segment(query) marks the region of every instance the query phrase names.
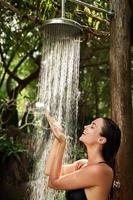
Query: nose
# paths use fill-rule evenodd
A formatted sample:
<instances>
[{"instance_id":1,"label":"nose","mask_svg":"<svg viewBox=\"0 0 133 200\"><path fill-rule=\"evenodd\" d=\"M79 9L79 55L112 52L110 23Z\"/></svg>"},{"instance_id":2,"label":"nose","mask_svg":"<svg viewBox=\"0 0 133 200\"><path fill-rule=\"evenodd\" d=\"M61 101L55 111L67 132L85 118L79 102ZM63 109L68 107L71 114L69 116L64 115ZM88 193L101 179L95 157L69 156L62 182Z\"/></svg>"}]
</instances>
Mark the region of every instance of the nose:
<instances>
[{"instance_id":1,"label":"nose","mask_svg":"<svg viewBox=\"0 0 133 200\"><path fill-rule=\"evenodd\" d=\"M84 129L86 129L90 126L88 125L86 125L85 124Z\"/></svg>"}]
</instances>

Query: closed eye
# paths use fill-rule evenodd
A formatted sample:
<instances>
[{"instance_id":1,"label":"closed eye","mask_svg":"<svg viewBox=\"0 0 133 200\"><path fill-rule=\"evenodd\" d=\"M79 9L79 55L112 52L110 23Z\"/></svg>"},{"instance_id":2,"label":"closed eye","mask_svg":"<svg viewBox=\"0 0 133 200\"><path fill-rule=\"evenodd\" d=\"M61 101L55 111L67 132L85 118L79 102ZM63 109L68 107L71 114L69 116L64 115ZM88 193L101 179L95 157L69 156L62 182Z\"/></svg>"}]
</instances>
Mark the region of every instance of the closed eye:
<instances>
[{"instance_id":1,"label":"closed eye","mask_svg":"<svg viewBox=\"0 0 133 200\"><path fill-rule=\"evenodd\" d=\"M94 122L92 122L91 125L93 128L96 127L96 123Z\"/></svg>"}]
</instances>

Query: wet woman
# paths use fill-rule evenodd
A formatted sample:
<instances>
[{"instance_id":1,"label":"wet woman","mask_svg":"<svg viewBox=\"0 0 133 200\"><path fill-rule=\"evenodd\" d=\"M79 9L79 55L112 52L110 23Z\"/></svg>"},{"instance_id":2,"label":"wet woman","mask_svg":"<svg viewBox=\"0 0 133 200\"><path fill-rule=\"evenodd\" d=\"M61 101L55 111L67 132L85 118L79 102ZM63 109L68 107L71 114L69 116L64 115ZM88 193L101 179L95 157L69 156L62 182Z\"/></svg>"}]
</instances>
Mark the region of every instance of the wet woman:
<instances>
[{"instance_id":1,"label":"wet woman","mask_svg":"<svg viewBox=\"0 0 133 200\"><path fill-rule=\"evenodd\" d=\"M57 121L47 113L44 113L49 123L51 129L55 137L51 151L45 167L45 175L49 176L48 187L58 190L66 190L66 200L108 200L110 196L110 193L112 186L114 175L114 167L116 155L118 151L120 144L121 133L119 127L111 119L105 118L98 118L94 120L91 124L85 126L83 133L79 139L86 146L88 157L88 159L84 159L78 160L71 164L65 165L62 163L66 141L65 135L63 134L62 130L58 125Z\"/></svg>"}]
</instances>

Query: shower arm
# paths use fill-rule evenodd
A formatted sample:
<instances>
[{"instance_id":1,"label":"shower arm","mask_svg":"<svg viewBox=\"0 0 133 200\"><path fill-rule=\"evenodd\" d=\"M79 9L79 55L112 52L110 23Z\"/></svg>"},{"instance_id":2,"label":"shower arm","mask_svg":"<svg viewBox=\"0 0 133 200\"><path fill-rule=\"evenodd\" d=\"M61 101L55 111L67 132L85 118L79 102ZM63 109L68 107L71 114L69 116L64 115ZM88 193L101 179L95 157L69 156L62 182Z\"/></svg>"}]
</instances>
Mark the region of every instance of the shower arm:
<instances>
[{"instance_id":1,"label":"shower arm","mask_svg":"<svg viewBox=\"0 0 133 200\"><path fill-rule=\"evenodd\" d=\"M111 16L114 16L114 11L110 10L109 11L102 8L99 8L93 5L89 4L85 2L83 2L79 0L68 0L74 3L76 3L80 5L85 6L93 10L95 10L99 12L103 12L106 13ZM66 17L65 16L65 4L66 0L62 0L62 18Z\"/></svg>"},{"instance_id":2,"label":"shower arm","mask_svg":"<svg viewBox=\"0 0 133 200\"><path fill-rule=\"evenodd\" d=\"M66 0L62 0L61 3L61 17L64 18L65 16L65 4Z\"/></svg>"}]
</instances>

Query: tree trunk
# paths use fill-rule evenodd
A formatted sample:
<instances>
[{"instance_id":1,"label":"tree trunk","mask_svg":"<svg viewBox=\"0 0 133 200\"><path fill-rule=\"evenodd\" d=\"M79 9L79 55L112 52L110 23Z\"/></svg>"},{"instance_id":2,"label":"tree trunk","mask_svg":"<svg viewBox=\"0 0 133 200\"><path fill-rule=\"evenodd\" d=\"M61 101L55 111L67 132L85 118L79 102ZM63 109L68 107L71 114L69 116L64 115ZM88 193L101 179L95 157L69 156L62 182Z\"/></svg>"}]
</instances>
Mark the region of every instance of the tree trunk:
<instances>
[{"instance_id":1,"label":"tree trunk","mask_svg":"<svg viewBox=\"0 0 133 200\"><path fill-rule=\"evenodd\" d=\"M120 189L116 191L114 200L131 200L133 196L133 174L132 172L133 166L132 145L133 147L132 122L132 111L131 92L130 69L130 14L131 12L128 0L112 0L112 5L115 12L115 16L112 20L111 27L111 47L110 51L111 73L111 89L112 111L112 116L113 120L117 122L122 131L122 135L121 146L118 157L118 167L119 171L117 171L117 175L119 179L120 183Z\"/></svg>"}]
</instances>

